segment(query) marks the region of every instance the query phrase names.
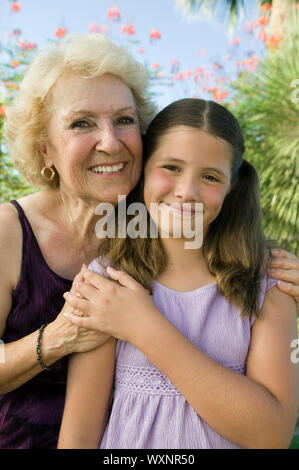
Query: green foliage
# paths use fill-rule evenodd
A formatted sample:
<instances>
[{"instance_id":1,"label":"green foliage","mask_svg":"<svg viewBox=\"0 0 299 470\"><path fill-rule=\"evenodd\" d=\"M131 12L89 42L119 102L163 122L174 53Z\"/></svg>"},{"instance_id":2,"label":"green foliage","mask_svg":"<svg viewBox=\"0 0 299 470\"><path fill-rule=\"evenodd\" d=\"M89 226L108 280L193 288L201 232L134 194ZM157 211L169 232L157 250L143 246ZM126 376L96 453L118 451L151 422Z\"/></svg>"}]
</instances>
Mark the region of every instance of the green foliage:
<instances>
[{"instance_id":1,"label":"green foliage","mask_svg":"<svg viewBox=\"0 0 299 470\"><path fill-rule=\"evenodd\" d=\"M22 80L27 67L30 63L35 52L35 43L30 43L26 44L24 41L20 44L16 38L5 45L0 45L1 49L1 56L2 60L0 67L1 84L6 93L3 97L3 102L0 101L0 107L1 111L0 118L0 203L21 197L34 191L14 167L12 160L8 152L7 145L4 133L4 117L5 107L11 103Z\"/></svg>"},{"instance_id":2,"label":"green foliage","mask_svg":"<svg viewBox=\"0 0 299 470\"><path fill-rule=\"evenodd\" d=\"M246 157L256 168L260 178L262 203L264 212L264 227L267 236L276 240L286 249L292 251L298 256L299 252L299 224L298 220L299 202L298 180L299 174L299 164L298 160L299 148L299 100L296 96L296 90L292 87L299 76L298 49L298 30L295 26L291 28L289 36L283 43L283 47L279 50L269 54L259 68L257 74L242 74L232 85L236 93L234 99L230 104L230 108L239 121L245 135L247 150Z\"/></svg>"}]
</instances>

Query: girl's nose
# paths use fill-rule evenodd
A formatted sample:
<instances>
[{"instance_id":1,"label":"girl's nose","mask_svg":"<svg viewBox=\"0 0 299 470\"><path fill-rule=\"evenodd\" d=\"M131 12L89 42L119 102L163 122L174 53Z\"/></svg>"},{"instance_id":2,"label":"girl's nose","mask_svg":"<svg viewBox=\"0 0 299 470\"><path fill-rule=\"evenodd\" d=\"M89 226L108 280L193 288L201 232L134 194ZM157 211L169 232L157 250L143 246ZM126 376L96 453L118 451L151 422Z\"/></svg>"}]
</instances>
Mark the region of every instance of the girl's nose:
<instances>
[{"instance_id":1,"label":"girl's nose","mask_svg":"<svg viewBox=\"0 0 299 470\"><path fill-rule=\"evenodd\" d=\"M96 151L106 153L110 155L117 155L121 150L123 146L120 138L119 131L115 128L111 122L107 121L107 122L103 123L97 133L97 142L95 148Z\"/></svg>"},{"instance_id":2,"label":"girl's nose","mask_svg":"<svg viewBox=\"0 0 299 470\"><path fill-rule=\"evenodd\" d=\"M178 183L175 188L174 195L180 199L184 202L199 202L199 185L197 179L189 176L190 177L185 177L181 179Z\"/></svg>"}]
</instances>

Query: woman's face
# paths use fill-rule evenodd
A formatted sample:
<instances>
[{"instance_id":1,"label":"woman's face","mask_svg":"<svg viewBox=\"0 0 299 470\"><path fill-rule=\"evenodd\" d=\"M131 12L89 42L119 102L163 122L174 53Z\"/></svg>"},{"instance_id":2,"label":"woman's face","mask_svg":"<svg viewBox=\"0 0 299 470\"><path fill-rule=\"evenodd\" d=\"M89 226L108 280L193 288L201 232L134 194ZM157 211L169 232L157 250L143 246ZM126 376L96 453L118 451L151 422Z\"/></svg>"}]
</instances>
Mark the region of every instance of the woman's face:
<instances>
[{"instance_id":1,"label":"woman's face","mask_svg":"<svg viewBox=\"0 0 299 470\"><path fill-rule=\"evenodd\" d=\"M232 157L229 145L223 140L198 129L186 126L175 126L160 138L156 149L146 164L145 169L144 200L149 211L151 203L159 204L163 203L169 218L169 228L175 226L174 218L179 214L183 222L183 217L196 217L195 203L203 203L203 227L204 233L211 222L216 219L221 209L224 199L230 188L231 163ZM155 221L162 231L163 219L160 215ZM191 212L183 209L183 203L191 203Z\"/></svg>"},{"instance_id":2,"label":"woman's face","mask_svg":"<svg viewBox=\"0 0 299 470\"><path fill-rule=\"evenodd\" d=\"M53 92L52 101L51 117L48 127L48 141L42 150L46 166L55 166L60 178L60 187L71 195L101 202L109 202L117 205L118 195L128 195L137 183L140 177L142 165L142 144L135 103L131 90L119 79L115 76L108 74L95 78L87 79L78 74L71 74L59 80Z\"/></svg>"}]
</instances>

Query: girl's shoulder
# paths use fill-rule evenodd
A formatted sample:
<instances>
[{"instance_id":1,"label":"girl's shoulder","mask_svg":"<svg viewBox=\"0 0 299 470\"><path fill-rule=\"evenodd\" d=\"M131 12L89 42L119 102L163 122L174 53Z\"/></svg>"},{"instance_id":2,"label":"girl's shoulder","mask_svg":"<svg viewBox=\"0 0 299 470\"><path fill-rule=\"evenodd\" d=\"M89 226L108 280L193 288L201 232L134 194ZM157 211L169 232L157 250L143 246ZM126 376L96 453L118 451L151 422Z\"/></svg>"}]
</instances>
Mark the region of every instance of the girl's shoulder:
<instances>
[{"instance_id":1,"label":"girl's shoulder","mask_svg":"<svg viewBox=\"0 0 299 470\"><path fill-rule=\"evenodd\" d=\"M99 257L95 259L88 265L88 269L95 272L96 273L102 275L107 276L106 271L106 269L108 265L108 263L102 263L101 259Z\"/></svg>"}]
</instances>

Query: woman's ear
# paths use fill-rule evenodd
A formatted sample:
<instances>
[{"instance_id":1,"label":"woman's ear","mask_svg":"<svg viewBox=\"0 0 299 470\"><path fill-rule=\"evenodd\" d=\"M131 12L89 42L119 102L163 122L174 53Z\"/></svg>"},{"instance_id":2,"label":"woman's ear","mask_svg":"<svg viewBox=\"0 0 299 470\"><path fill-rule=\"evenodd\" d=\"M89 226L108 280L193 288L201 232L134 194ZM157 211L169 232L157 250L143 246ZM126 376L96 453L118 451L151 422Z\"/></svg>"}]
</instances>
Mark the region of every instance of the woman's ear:
<instances>
[{"instance_id":1,"label":"woman's ear","mask_svg":"<svg viewBox=\"0 0 299 470\"><path fill-rule=\"evenodd\" d=\"M42 144L38 144L38 149L43 159L44 163L44 165L47 167L52 167L53 165L53 161L49 158L48 154L47 147L46 143L40 143Z\"/></svg>"}]
</instances>

